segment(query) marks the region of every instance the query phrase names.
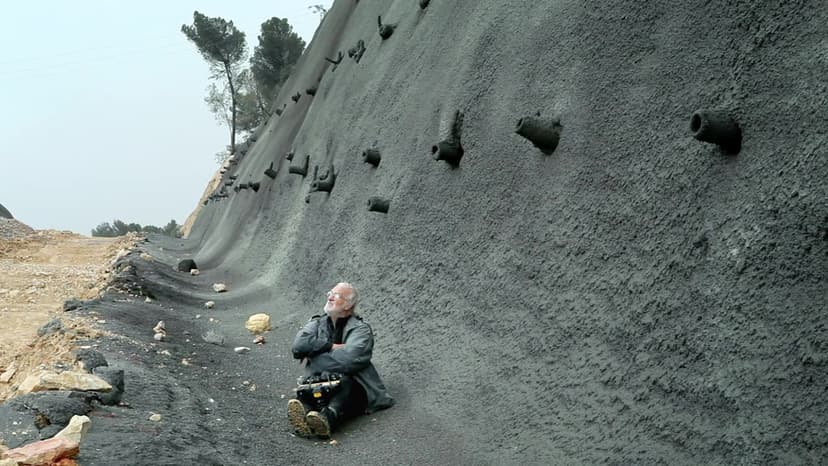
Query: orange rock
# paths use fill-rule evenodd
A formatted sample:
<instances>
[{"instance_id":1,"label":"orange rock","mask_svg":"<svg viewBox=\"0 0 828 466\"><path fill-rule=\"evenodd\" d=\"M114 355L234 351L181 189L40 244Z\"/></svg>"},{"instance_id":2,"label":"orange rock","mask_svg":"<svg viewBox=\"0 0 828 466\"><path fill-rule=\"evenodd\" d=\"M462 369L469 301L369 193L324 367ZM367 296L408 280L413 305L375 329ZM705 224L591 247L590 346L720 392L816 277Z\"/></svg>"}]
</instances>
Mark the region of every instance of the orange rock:
<instances>
[{"instance_id":1,"label":"orange rock","mask_svg":"<svg viewBox=\"0 0 828 466\"><path fill-rule=\"evenodd\" d=\"M79 466L79 464L73 459L68 458L64 458L48 466Z\"/></svg>"},{"instance_id":2,"label":"orange rock","mask_svg":"<svg viewBox=\"0 0 828 466\"><path fill-rule=\"evenodd\" d=\"M1 458L6 459L11 459L27 465L50 465L66 458L75 458L79 453L79 443L65 438L51 438L6 451ZM58 463L64 466L70 465L71 463L66 464Z\"/></svg>"}]
</instances>

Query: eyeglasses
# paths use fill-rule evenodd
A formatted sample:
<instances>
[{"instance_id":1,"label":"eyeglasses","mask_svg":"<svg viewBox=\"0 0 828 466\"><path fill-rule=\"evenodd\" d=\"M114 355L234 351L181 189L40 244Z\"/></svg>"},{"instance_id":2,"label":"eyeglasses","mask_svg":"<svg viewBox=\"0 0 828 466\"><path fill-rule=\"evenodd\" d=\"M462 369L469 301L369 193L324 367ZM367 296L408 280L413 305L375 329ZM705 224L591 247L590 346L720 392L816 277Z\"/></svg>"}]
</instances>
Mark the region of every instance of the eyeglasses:
<instances>
[{"instance_id":1,"label":"eyeglasses","mask_svg":"<svg viewBox=\"0 0 828 466\"><path fill-rule=\"evenodd\" d=\"M343 298L342 294L337 292L329 291L326 293L326 297L329 298L333 296L334 298L338 300Z\"/></svg>"}]
</instances>

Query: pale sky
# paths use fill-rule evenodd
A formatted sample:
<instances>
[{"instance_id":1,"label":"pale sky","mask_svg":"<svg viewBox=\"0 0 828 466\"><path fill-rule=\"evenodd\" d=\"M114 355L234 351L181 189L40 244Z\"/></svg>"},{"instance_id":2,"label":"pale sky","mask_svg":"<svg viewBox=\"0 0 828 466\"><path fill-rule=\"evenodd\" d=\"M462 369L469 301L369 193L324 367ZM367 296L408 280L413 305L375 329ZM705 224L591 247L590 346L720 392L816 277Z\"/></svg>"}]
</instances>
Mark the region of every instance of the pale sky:
<instances>
[{"instance_id":1,"label":"pale sky","mask_svg":"<svg viewBox=\"0 0 828 466\"><path fill-rule=\"evenodd\" d=\"M115 220L162 226L173 219L182 224L197 204L203 190L218 167L214 156L229 143L229 130L218 124L203 101L209 80L208 64L180 31L181 24L192 24L193 11L230 20L245 33L250 54L257 43L261 23L274 16L286 19L308 44L321 18L307 7L318 3L329 9L334 0L201 0L148 0L136 2L94 0L5 2L2 8L0 71L0 202L15 218L36 229L70 230L86 235L98 224Z\"/></svg>"}]
</instances>

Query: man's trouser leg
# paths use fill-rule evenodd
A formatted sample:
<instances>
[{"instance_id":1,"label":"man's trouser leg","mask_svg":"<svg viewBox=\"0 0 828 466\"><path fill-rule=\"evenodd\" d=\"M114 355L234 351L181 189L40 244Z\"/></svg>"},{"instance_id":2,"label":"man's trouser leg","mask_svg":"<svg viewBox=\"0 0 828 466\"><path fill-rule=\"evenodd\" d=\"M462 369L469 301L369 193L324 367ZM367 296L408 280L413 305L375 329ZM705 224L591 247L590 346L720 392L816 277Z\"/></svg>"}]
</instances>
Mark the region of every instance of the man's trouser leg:
<instances>
[{"instance_id":1,"label":"man's trouser leg","mask_svg":"<svg viewBox=\"0 0 828 466\"><path fill-rule=\"evenodd\" d=\"M344 421L364 413L367 406L367 395L362 385L350 376L343 376L340 382L340 387L334 394L329 401L327 406L322 411L328 421L331 432Z\"/></svg>"}]
</instances>

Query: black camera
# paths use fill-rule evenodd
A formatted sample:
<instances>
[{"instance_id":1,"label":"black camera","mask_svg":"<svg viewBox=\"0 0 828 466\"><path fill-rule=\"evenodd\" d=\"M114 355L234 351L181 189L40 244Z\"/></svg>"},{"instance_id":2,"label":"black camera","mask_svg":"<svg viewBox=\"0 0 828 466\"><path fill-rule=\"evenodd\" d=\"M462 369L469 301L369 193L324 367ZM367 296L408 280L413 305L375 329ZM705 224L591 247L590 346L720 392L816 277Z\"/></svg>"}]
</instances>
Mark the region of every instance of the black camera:
<instances>
[{"instance_id":1,"label":"black camera","mask_svg":"<svg viewBox=\"0 0 828 466\"><path fill-rule=\"evenodd\" d=\"M295 390L297 394L297 398L306 403L314 407L318 411L327 405L331 397L340 387L342 376L336 373L324 373L298 378L298 386Z\"/></svg>"}]
</instances>

